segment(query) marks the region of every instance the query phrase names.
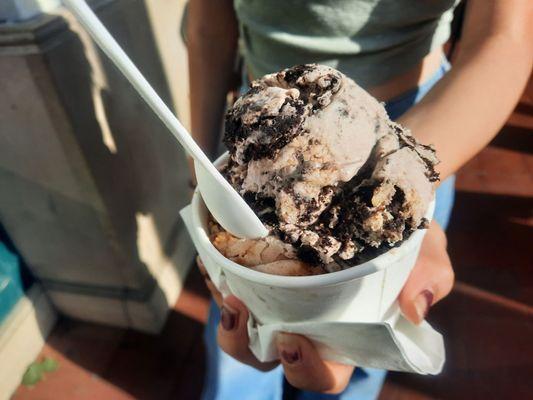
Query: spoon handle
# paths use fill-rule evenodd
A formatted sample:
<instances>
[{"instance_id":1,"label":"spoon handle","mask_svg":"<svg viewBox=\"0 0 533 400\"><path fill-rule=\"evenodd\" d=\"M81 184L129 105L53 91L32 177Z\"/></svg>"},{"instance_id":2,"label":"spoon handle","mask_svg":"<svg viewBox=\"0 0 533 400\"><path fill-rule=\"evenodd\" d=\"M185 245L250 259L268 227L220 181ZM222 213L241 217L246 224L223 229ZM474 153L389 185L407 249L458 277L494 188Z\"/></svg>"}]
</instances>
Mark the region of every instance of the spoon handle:
<instances>
[{"instance_id":1,"label":"spoon handle","mask_svg":"<svg viewBox=\"0 0 533 400\"><path fill-rule=\"evenodd\" d=\"M196 143L189 133L163 101L138 69L104 26L84 0L63 0L63 2L72 12L102 50L113 62L133 86L145 101L166 126L188 153L191 156L213 175L222 180L224 179L205 154Z\"/></svg>"}]
</instances>

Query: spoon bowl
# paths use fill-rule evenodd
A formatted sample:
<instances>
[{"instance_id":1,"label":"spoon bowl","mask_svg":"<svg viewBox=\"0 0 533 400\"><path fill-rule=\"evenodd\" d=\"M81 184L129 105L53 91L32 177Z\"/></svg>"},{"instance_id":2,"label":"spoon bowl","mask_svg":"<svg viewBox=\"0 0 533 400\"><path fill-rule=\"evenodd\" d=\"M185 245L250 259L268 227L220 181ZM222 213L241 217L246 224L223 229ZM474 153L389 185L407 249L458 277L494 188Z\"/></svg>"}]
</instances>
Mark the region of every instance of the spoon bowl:
<instances>
[{"instance_id":1,"label":"spoon bowl","mask_svg":"<svg viewBox=\"0 0 533 400\"><path fill-rule=\"evenodd\" d=\"M258 219L256 215L241 196L234 197L232 193L236 193L232 186L219 174L216 176L206 171L200 163L195 162L195 170L199 188L203 200L209 210L215 219L224 229L241 238L257 238L266 236L268 231L261 222L260 228L249 223L254 218ZM215 182L218 177L222 178L223 182ZM222 186L226 190L220 190Z\"/></svg>"}]
</instances>

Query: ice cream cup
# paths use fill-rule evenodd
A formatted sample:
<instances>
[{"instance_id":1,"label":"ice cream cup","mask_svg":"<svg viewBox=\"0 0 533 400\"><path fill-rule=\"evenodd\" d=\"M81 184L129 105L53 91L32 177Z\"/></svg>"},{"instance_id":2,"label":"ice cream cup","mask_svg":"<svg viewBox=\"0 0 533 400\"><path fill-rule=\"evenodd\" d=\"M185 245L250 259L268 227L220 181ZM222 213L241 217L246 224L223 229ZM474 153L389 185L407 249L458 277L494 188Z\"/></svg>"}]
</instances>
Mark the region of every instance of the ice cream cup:
<instances>
[{"instance_id":1,"label":"ice cream cup","mask_svg":"<svg viewBox=\"0 0 533 400\"><path fill-rule=\"evenodd\" d=\"M199 192L195 191L190 208L187 212L188 226L192 238L211 278L224 295L232 293L245 303L259 324L282 322L317 321L343 321L376 322L381 321L398 308L396 300L416 261L425 230L417 230L402 244L367 262L341 271L311 276L279 276L256 271L240 265L224 257L209 240L208 223L208 212ZM434 209L433 201L426 213L426 219L431 220ZM216 161L217 166L223 164L227 156L223 156Z\"/></svg>"}]
</instances>

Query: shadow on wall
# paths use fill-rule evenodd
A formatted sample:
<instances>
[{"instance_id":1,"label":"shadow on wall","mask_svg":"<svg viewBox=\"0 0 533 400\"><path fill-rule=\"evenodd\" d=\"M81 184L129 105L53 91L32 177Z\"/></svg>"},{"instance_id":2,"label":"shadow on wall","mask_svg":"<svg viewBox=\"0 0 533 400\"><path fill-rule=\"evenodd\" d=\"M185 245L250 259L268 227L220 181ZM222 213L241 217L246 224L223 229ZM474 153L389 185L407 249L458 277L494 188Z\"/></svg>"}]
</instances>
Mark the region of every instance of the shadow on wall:
<instances>
[{"instance_id":1,"label":"shadow on wall","mask_svg":"<svg viewBox=\"0 0 533 400\"><path fill-rule=\"evenodd\" d=\"M68 38L63 45L54 48L47 52L47 60L73 129L73 134L83 154L93 181L103 201L109 222L107 234L114 247L117 265L125 271L124 291L135 289L138 293L129 293L139 300L148 295L153 285L151 266L144 262L148 258L153 265L174 254L183 225L177 211L188 202L188 171L183 152L175 140L122 75L88 37L83 31L69 31L65 33ZM117 1L102 9L99 16L127 53L139 67L166 103L171 107L171 99L159 59L146 9L143 1ZM140 284L144 286L139 294Z\"/></svg>"},{"instance_id":2,"label":"shadow on wall","mask_svg":"<svg viewBox=\"0 0 533 400\"><path fill-rule=\"evenodd\" d=\"M81 260L75 265L60 265L53 276L42 279L43 285L57 293L64 292L89 296L89 300L80 299L90 311L92 299L112 299L121 301L127 320L129 312L136 312L130 301L142 303L150 301L165 302L167 294L154 278L164 266L175 261L177 253L190 243L178 211L189 202L189 171L184 153L177 142L122 75L73 20L61 35L61 43L46 50L43 57L54 82L54 89L36 79L39 92L56 89L72 130L66 134L64 122L58 122L52 118L59 141L69 135L81 153L83 162L79 161L77 154L69 154L70 143L62 142L69 164L64 168L73 168L79 185L93 186L81 189L87 193L95 189L103 207L87 212L87 204L75 204L75 200L66 197L55 204L65 205L69 210L54 210L64 218L72 212L83 211L84 217L71 220L71 224L77 224L88 216L99 220L90 222L103 227L106 242L111 243L114 257L107 270L122 277L121 284L102 286L83 278L90 276L92 264L99 257L89 260ZM95 10L105 25L169 107L172 108L172 102L144 1L117 0L100 2ZM172 310L161 335L155 336L118 328L104 328L120 332L126 337L124 346L131 346L142 356L144 346L151 342L156 343L163 337L168 336L167 340L160 342L159 353L150 357L169 361L178 352L188 352L189 346L183 347L181 340L201 339L201 324L196 324L180 338L180 326L187 326L188 318ZM42 73L42 64L36 57L33 62L30 56L27 65L34 77ZM60 269L86 269L78 280L62 275ZM121 380L130 368L123 369L117 368L109 379L121 387ZM63 354L91 370L91 364L76 356L76 349L71 349L72 353ZM61 115L55 104L46 102L49 115ZM77 232L83 231L84 225L68 227ZM55 208L54 201L51 195L47 207ZM142 362L147 360L139 359L139 374L143 371ZM79 241L84 236L76 234L73 240ZM182 362L183 355L170 363ZM164 335L170 328L175 335ZM57 246L56 241L51 241L47 246ZM55 251L77 251L73 248ZM199 362L203 362L203 355L199 354ZM63 195L54 193L56 199ZM179 274L187 269L180 268ZM171 346L170 341L179 343ZM57 347L61 351L61 342Z\"/></svg>"},{"instance_id":3,"label":"shadow on wall","mask_svg":"<svg viewBox=\"0 0 533 400\"><path fill-rule=\"evenodd\" d=\"M192 258L193 250L178 211L189 202L189 173L184 153L172 136L121 74L95 46L88 36L65 11L60 16L50 15L2 30L2 46L7 45L7 53L2 53L1 72L14 77L0 82L5 94L0 100L0 113L6 120L0 180L11 188L2 193L0 215L6 228L36 277L43 283L59 310L71 316L155 331L163 321L168 301L173 302ZM170 107L172 103L144 0L96 0L91 3L103 21Z\"/></svg>"}]
</instances>

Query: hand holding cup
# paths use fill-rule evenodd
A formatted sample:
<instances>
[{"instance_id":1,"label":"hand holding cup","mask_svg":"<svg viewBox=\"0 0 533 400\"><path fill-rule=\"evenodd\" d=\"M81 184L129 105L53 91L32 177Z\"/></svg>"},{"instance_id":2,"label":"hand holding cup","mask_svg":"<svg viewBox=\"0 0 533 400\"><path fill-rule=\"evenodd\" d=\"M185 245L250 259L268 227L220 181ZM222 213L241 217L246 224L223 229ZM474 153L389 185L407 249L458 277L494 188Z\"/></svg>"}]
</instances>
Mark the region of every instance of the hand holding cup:
<instances>
[{"instance_id":1,"label":"hand holding cup","mask_svg":"<svg viewBox=\"0 0 533 400\"><path fill-rule=\"evenodd\" d=\"M451 290L454 280L454 275L451 263L446 250L446 238L442 229L436 222L432 222L422 244L418 259L409 277L398 298L402 312L411 322L418 324L426 317L430 307L446 296ZM294 386L300 389L328 393L340 393L346 388L355 367L335 362L321 359L313 343L303 336L286 333L277 334L276 345L280 361L283 366L286 378ZM260 363L249 348L249 341L246 324L249 315L246 307L237 297L230 295L224 299L210 280L200 258L197 258L198 266L214 299L221 310L221 322L218 327L217 336L218 343L224 351L239 361L263 371L267 371L277 366L279 362Z\"/></svg>"}]
</instances>

